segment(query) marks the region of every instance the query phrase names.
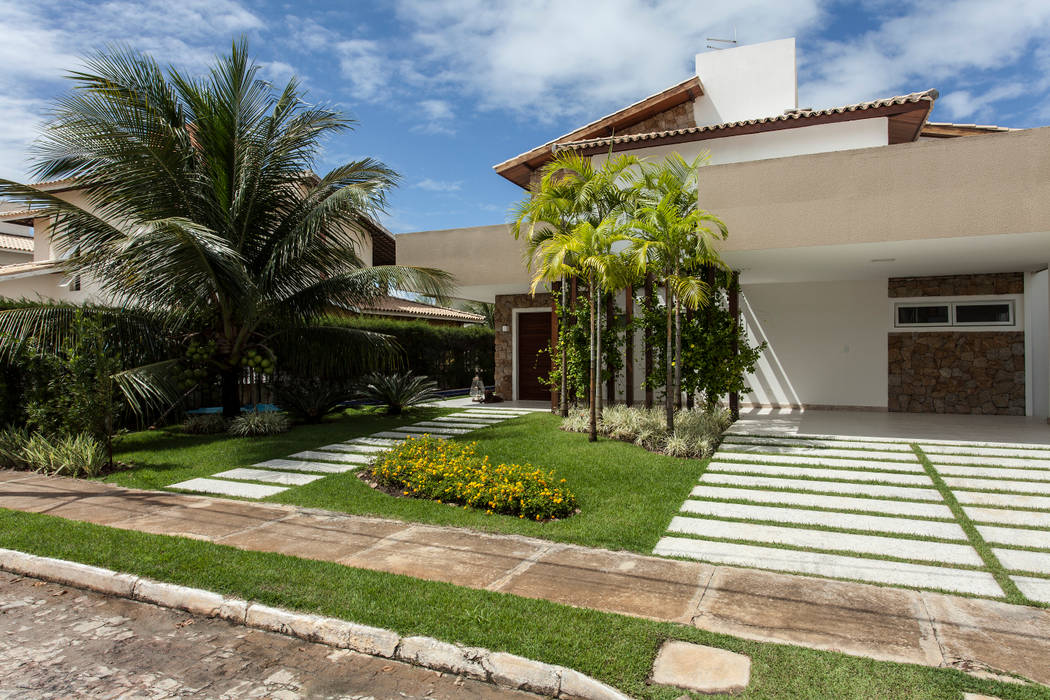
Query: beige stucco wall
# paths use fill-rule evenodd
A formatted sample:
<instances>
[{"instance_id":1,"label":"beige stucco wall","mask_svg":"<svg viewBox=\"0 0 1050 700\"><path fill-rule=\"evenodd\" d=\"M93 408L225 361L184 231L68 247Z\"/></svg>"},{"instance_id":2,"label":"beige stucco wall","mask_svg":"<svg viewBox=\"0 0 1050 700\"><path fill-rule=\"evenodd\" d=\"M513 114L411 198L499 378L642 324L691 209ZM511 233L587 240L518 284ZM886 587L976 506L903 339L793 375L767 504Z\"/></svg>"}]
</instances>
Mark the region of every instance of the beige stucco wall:
<instances>
[{"instance_id":1,"label":"beige stucco wall","mask_svg":"<svg viewBox=\"0 0 1050 700\"><path fill-rule=\"evenodd\" d=\"M731 232L725 250L756 250L834 244L927 239L1050 231L1050 127L987 136L941 140L707 167L701 173L701 205L725 219Z\"/></svg>"}]
</instances>

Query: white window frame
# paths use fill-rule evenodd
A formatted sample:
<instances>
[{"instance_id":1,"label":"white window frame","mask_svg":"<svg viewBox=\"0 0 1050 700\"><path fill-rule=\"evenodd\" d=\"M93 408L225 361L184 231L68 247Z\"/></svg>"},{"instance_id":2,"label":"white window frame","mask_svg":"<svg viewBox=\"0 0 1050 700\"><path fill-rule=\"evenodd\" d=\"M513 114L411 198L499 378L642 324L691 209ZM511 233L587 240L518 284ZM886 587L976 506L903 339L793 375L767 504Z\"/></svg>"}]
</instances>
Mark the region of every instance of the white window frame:
<instances>
[{"instance_id":1,"label":"white window frame","mask_svg":"<svg viewBox=\"0 0 1050 700\"><path fill-rule=\"evenodd\" d=\"M951 330L986 331L1023 330L1023 294L1011 295L975 295L971 296L894 298L890 300L890 329L896 331L910 331L914 332ZM959 306L994 305L1008 304L1011 319L1007 322L997 322L977 323L956 321L956 308ZM924 306L948 306L948 322L940 324L908 324L899 322L898 309Z\"/></svg>"}]
</instances>

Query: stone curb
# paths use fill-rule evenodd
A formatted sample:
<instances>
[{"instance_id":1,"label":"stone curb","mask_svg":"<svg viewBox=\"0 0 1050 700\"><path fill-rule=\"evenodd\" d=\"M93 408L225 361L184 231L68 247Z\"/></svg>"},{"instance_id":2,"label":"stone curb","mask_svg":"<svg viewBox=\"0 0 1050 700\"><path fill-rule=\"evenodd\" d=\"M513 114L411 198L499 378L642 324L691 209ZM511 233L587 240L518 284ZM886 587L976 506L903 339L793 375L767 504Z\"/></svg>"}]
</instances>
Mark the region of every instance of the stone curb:
<instances>
[{"instance_id":1,"label":"stone curb","mask_svg":"<svg viewBox=\"0 0 1050 700\"><path fill-rule=\"evenodd\" d=\"M427 637L416 636L402 637L395 632L338 619L274 608L200 589L162 582L88 565L0 548L0 570L157 605L303 639L372 656L395 659L418 666L465 676L508 688L529 691L553 697L586 700L631 700L629 696L603 683L572 669L540 662L503 652L494 652L483 648L462 646Z\"/></svg>"}]
</instances>

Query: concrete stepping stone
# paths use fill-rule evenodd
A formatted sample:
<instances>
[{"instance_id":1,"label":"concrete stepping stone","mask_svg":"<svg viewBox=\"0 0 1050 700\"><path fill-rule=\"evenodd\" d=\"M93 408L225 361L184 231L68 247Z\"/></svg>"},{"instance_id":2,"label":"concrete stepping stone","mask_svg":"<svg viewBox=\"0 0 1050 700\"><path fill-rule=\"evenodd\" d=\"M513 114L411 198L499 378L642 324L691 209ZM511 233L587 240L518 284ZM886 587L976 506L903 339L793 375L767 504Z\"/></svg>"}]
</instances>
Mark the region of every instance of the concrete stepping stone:
<instances>
[{"instance_id":1,"label":"concrete stepping stone","mask_svg":"<svg viewBox=\"0 0 1050 700\"><path fill-rule=\"evenodd\" d=\"M750 682L751 659L747 656L721 649L671 639L661 646L653 665L652 683L676 687L708 694L732 694L744 691Z\"/></svg>"},{"instance_id":2,"label":"concrete stepping stone","mask_svg":"<svg viewBox=\"0 0 1050 700\"><path fill-rule=\"evenodd\" d=\"M474 429L466 428L442 427L435 427L415 425L398 427L395 431L409 433L439 435L458 435L469 434Z\"/></svg>"},{"instance_id":3,"label":"concrete stepping stone","mask_svg":"<svg viewBox=\"0 0 1050 700\"><path fill-rule=\"evenodd\" d=\"M681 557L713 563L865 581L996 597L1001 597L1003 593L993 576L988 572L858 557L698 539L674 537L664 537L658 543L654 551L656 555Z\"/></svg>"},{"instance_id":4,"label":"concrete stepping stone","mask_svg":"<svg viewBox=\"0 0 1050 700\"><path fill-rule=\"evenodd\" d=\"M852 470L842 470L818 467L803 467L749 463L711 462L708 466L708 471L717 472L760 474L791 476L803 476L817 478L851 480L867 482L877 482L897 484L932 485L930 478L924 474L908 474L874 471Z\"/></svg>"},{"instance_id":5,"label":"concrete stepping stone","mask_svg":"<svg viewBox=\"0 0 1050 700\"><path fill-rule=\"evenodd\" d=\"M386 438L379 438L372 436L374 437L362 437L353 439L343 444L354 445L366 445L384 447L388 448L400 444L401 440L398 440Z\"/></svg>"},{"instance_id":6,"label":"concrete stepping stone","mask_svg":"<svg viewBox=\"0 0 1050 700\"><path fill-rule=\"evenodd\" d=\"M336 443L316 448L321 451L332 452L340 452L364 454L374 454L387 451L389 448L385 446L371 445L356 443Z\"/></svg>"},{"instance_id":7,"label":"concrete stepping stone","mask_svg":"<svg viewBox=\"0 0 1050 700\"><path fill-rule=\"evenodd\" d=\"M211 475L215 477L221 477L226 479L258 481L289 486L304 485L326 477L320 475L301 473L272 471L264 469L238 468Z\"/></svg>"},{"instance_id":8,"label":"concrete stepping stone","mask_svg":"<svg viewBox=\"0 0 1050 700\"><path fill-rule=\"evenodd\" d=\"M401 431L381 431L373 434L371 437L376 438L384 438L400 442L410 437L418 437L418 435Z\"/></svg>"},{"instance_id":9,"label":"concrete stepping stone","mask_svg":"<svg viewBox=\"0 0 1050 700\"><path fill-rule=\"evenodd\" d=\"M984 508L972 506L964 506L963 510L971 520L980 523L990 523L1036 527L1050 528L1050 513L1044 512L1009 510L997 508Z\"/></svg>"},{"instance_id":10,"label":"concrete stepping stone","mask_svg":"<svg viewBox=\"0 0 1050 700\"><path fill-rule=\"evenodd\" d=\"M731 454L797 456L806 458L800 462L812 462L812 458L822 460L839 460L845 463L857 463L865 467L867 462L906 462L918 465L918 457L912 452L902 452L844 449L833 449L817 447L724 444L718 450L718 456L727 457Z\"/></svg>"},{"instance_id":11,"label":"concrete stepping stone","mask_svg":"<svg viewBox=\"0 0 1050 700\"><path fill-rule=\"evenodd\" d=\"M431 421L445 423L470 423L492 425L502 422L503 418L489 418L482 416L468 416L461 414L453 414L453 415L434 417Z\"/></svg>"},{"instance_id":12,"label":"concrete stepping stone","mask_svg":"<svg viewBox=\"0 0 1050 700\"><path fill-rule=\"evenodd\" d=\"M1037 494L1045 494L1050 495L1050 482L1011 481L1002 479L986 479L955 477L947 476L942 478L946 484L953 488L973 490L990 490Z\"/></svg>"},{"instance_id":13,"label":"concrete stepping stone","mask_svg":"<svg viewBox=\"0 0 1050 700\"><path fill-rule=\"evenodd\" d=\"M970 465L1028 469L1050 470L1050 460L1035 458L1002 457L994 456L952 455L928 455L929 461L939 468L945 465Z\"/></svg>"},{"instance_id":14,"label":"concrete stepping stone","mask_svg":"<svg viewBox=\"0 0 1050 700\"><path fill-rule=\"evenodd\" d=\"M986 457L1002 457L1050 459L1050 449L1046 448L1041 449L1019 448L1001 448L955 445L942 445L919 443L920 448L933 460L933 455L943 456L950 455L972 455Z\"/></svg>"},{"instance_id":15,"label":"concrete stepping stone","mask_svg":"<svg viewBox=\"0 0 1050 700\"><path fill-rule=\"evenodd\" d=\"M493 424L487 423L465 422L458 422L452 423L448 422L428 421L421 421L414 424L416 426L435 428L451 428L471 430L489 427Z\"/></svg>"},{"instance_id":16,"label":"concrete stepping stone","mask_svg":"<svg viewBox=\"0 0 1050 700\"><path fill-rule=\"evenodd\" d=\"M362 464L366 464L371 461L371 457L366 455L348 452L327 452L315 450L307 450L290 455L289 458L311 461L324 461L341 463Z\"/></svg>"},{"instance_id":17,"label":"concrete stepping stone","mask_svg":"<svg viewBox=\"0 0 1050 700\"><path fill-rule=\"evenodd\" d=\"M942 475L983 477L998 479L1017 479L1050 482L1050 471L1031 470L1018 468L1003 468L957 465L935 465L935 469Z\"/></svg>"},{"instance_id":18,"label":"concrete stepping stone","mask_svg":"<svg viewBox=\"0 0 1050 700\"><path fill-rule=\"evenodd\" d=\"M687 500L681 508L682 512L716 518L731 518L743 520L756 520L803 525L811 525L878 532L917 535L952 540L967 540L966 535L960 526L953 523L880 516L874 516L783 507L748 505L710 501Z\"/></svg>"},{"instance_id":19,"label":"concrete stepping stone","mask_svg":"<svg viewBox=\"0 0 1050 700\"><path fill-rule=\"evenodd\" d=\"M1019 576L1011 576L1011 578L1017 586L1021 593L1032 600L1046 603L1050 603L1050 579Z\"/></svg>"},{"instance_id":20,"label":"concrete stepping stone","mask_svg":"<svg viewBox=\"0 0 1050 700\"><path fill-rule=\"evenodd\" d=\"M901 443L902 439L898 437L802 433L795 433L783 436L748 432L747 428L736 428L732 427L724 434L736 436L763 437L768 438L772 437L808 440L846 441L864 442L866 443L877 442ZM1044 445L1028 443L947 440L927 439L913 441L919 445L958 446L969 448L981 447L1023 449L1045 449Z\"/></svg>"},{"instance_id":21,"label":"concrete stepping stone","mask_svg":"<svg viewBox=\"0 0 1050 700\"><path fill-rule=\"evenodd\" d=\"M896 538L873 535L865 535L769 525L713 520L704 518L675 516L667 529L671 532L713 538L743 540L816 549L835 550L880 555L891 555L898 558L974 566L983 566L983 561L977 552L968 544L953 544Z\"/></svg>"},{"instance_id":22,"label":"concrete stepping stone","mask_svg":"<svg viewBox=\"0 0 1050 700\"><path fill-rule=\"evenodd\" d=\"M945 505L855 497L822 495L816 494L735 488L722 486L698 486L693 488L691 495L698 498L741 500L762 503L771 503L795 506L824 508L842 511L870 511L895 515L941 518L949 519L953 518L951 510Z\"/></svg>"},{"instance_id":23,"label":"concrete stepping stone","mask_svg":"<svg viewBox=\"0 0 1050 700\"><path fill-rule=\"evenodd\" d=\"M914 452L909 443L881 442L864 442L845 440L813 440L785 437L763 437L726 434L724 438L723 447L730 444L739 445L756 445L798 447L841 449L852 449L875 450L907 454L914 457Z\"/></svg>"},{"instance_id":24,"label":"concrete stepping stone","mask_svg":"<svg viewBox=\"0 0 1050 700\"><path fill-rule=\"evenodd\" d=\"M478 415L490 416L504 418L511 418L529 415L529 412L505 411L489 409L471 409L462 412L460 415L465 415L469 416Z\"/></svg>"},{"instance_id":25,"label":"concrete stepping stone","mask_svg":"<svg viewBox=\"0 0 1050 700\"><path fill-rule=\"evenodd\" d=\"M272 459L252 465L256 467L279 470L330 474L343 473L360 468L359 464L340 464L336 463L286 459Z\"/></svg>"},{"instance_id":26,"label":"concrete stepping stone","mask_svg":"<svg viewBox=\"0 0 1050 700\"><path fill-rule=\"evenodd\" d=\"M1050 553L1028 551L1003 548L992 548L993 553L1005 568L1014 571L1026 571L1046 574L1050 574Z\"/></svg>"},{"instance_id":27,"label":"concrete stepping stone","mask_svg":"<svg viewBox=\"0 0 1050 700\"><path fill-rule=\"evenodd\" d=\"M999 506L1010 508L1027 508L1050 511L1050 497L1027 495L994 493L960 490L953 490L955 497L960 503L972 505Z\"/></svg>"},{"instance_id":28,"label":"concrete stepping stone","mask_svg":"<svg viewBox=\"0 0 1050 700\"><path fill-rule=\"evenodd\" d=\"M1050 531L1014 528L986 525L976 525L976 529L987 542L996 544L1035 548L1050 549Z\"/></svg>"},{"instance_id":29,"label":"concrete stepping stone","mask_svg":"<svg viewBox=\"0 0 1050 700\"><path fill-rule=\"evenodd\" d=\"M209 478L195 478L171 485L166 488L203 493L240 497L252 499L258 499L274 495L289 490L284 487L221 480Z\"/></svg>"},{"instance_id":30,"label":"concrete stepping stone","mask_svg":"<svg viewBox=\"0 0 1050 700\"><path fill-rule=\"evenodd\" d=\"M783 478L749 475L705 473L701 478L701 483L714 484L723 484L747 487L763 487L767 488L822 492L860 496L907 499L925 501L942 501L940 494L934 489L930 489L881 485Z\"/></svg>"},{"instance_id":31,"label":"concrete stepping stone","mask_svg":"<svg viewBox=\"0 0 1050 700\"><path fill-rule=\"evenodd\" d=\"M889 462L876 460L823 457L818 452L796 455L757 454L738 452L730 452L720 449L711 459L718 461L730 460L737 462L776 464L802 466L824 466L843 469L879 469L885 471L895 471L919 473L924 473L924 468L916 459L909 462Z\"/></svg>"}]
</instances>

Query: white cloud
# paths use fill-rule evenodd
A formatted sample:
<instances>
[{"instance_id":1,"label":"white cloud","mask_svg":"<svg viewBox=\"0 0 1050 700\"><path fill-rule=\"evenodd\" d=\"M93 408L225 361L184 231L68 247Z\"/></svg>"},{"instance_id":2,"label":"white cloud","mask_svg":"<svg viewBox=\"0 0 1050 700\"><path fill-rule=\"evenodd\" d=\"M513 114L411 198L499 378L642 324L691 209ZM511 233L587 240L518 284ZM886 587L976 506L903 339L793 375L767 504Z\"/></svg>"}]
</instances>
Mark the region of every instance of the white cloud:
<instances>
[{"instance_id":1,"label":"white cloud","mask_svg":"<svg viewBox=\"0 0 1050 700\"><path fill-rule=\"evenodd\" d=\"M416 183L414 186L421 189L434 192L450 192L459 191L462 186L462 181L445 181L426 178Z\"/></svg>"},{"instance_id":2,"label":"white cloud","mask_svg":"<svg viewBox=\"0 0 1050 700\"><path fill-rule=\"evenodd\" d=\"M738 24L741 39L749 43L791 36L814 26L820 17L819 0L782 0L774 4L760 0L719 0L700 4L686 0L594 0L574 2L546 0L524 3L505 0L399 0L398 15L411 31L409 38L418 55L414 69L427 76L431 83L472 95L483 108L508 109L540 119L597 114L664 88L692 74L693 55L704 50L707 36L731 33Z\"/></svg>"},{"instance_id":3,"label":"white cloud","mask_svg":"<svg viewBox=\"0 0 1050 700\"><path fill-rule=\"evenodd\" d=\"M941 97L938 104L946 108L950 116L955 119L969 118L979 116L991 115L994 111L993 105L998 101L1012 99L1025 94L1028 88L1022 83L1014 82L998 86L976 95L968 90L962 90L951 92Z\"/></svg>"},{"instance_id":4,"label":"white cloud","mask_svg":"<svg viewBox=\"0 0 1050 700\"><path fill-rule=\"evenodd\" d=\"M993 78L995 72L1005 69L1017 70L1019 61L1030 51L1045 48L1050 27L1050 4L1043 0L1016 0L1007 4L982 0L913 0L893 8L894 15L886 18L874 29L847 41L823 41L801 46L803 84L800 89L800 105L818 107L847 103L938 87L947 81L961 80L976 83ZM959 95L946 102L954 117L972 113L998 100L1016 96L1010 89L997 95L990 88L981 99Z\"/></svg>"},{"instance_id":5,"label":"white cloud","mask_svg":"<svg viewBox=\"0 0 1050 700\"><path fill-rule=\"evenodd\" d=\"M352 96L362 100L376 100L383 95L385 87L391 76L391 70L388 59L383 54L379 42L362 39L352 39L339 42L334 46L339 59L341 75L349 82Z\"/></svg>"},{"instance_id":6,"label":"white cloud","mask_svg":"<svg viewBox=\"0 0 1050 700\"><path fill-rule=\"evenodd\" d=\"M433 99L419 101L418 105L423 122L413 127L413 131L430 134L455 134L453 123L455 112L451 104L447 100Z\"/></svg>"}]
</instances>

